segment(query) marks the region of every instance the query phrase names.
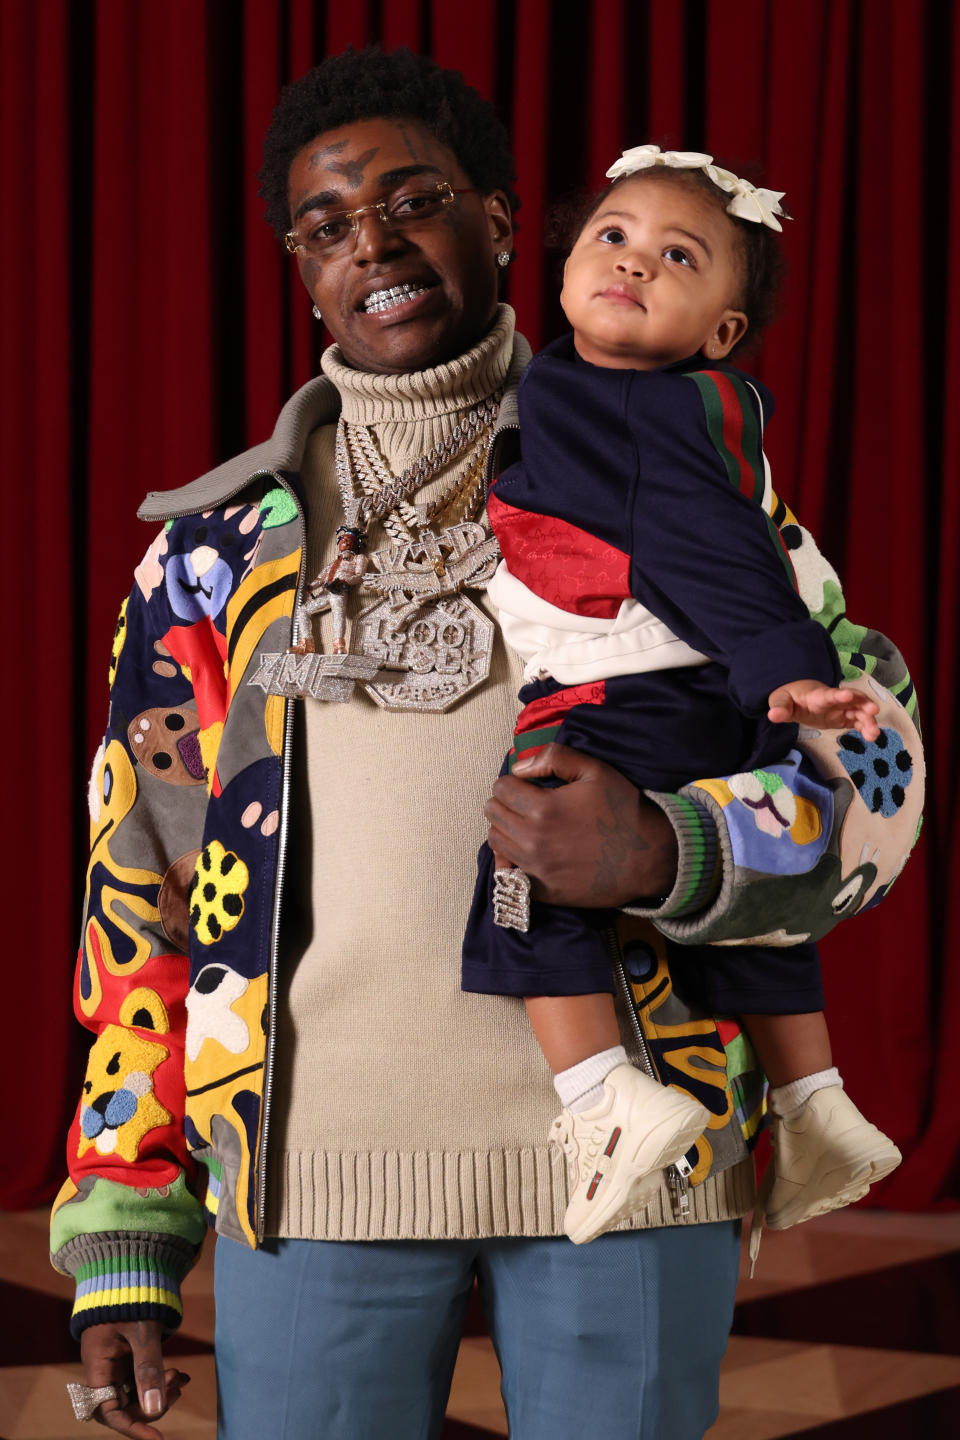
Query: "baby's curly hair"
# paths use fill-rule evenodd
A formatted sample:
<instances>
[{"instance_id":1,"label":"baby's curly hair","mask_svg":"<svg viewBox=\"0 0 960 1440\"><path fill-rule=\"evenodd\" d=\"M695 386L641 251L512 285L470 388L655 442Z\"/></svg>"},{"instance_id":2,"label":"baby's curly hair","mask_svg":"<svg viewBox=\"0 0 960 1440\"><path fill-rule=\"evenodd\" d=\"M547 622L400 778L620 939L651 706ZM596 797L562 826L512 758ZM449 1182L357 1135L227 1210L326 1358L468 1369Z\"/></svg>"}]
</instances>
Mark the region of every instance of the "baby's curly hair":
<instances>
[{"instance_id":1,"label":"baby's curly hair","mask_svg":"<svg viewBox=\"0 0 960 1440\"><path fill-rule=\"evenodd\" d=\"M785 271L785 263L776 232L766 225L741 219L727 212L730 195L719 187L701 170L656 166L618 178L590 197L578 196L563 202L552 212L547 229L547 244L568 254L592 217L612 192L627 181L660 180L697 189L710 197L734 227L739 239L741 263L741 290L734 303L748 316L748 330L732 349L728 358L754 347L776 312L778 295Z\"/></svg>"},{"instance_id":2,"label":"baby's curly hair","mask_svg":"<svg viewBox=\"0 0 960 1440\"><path fill-rule=\"evenodd\" d=\"M451 150L478 191L485 194L498 189L506 193L512 212L521 204L514 191L515 167L506 130L490 103L466 83L459 72L439 67L436 63L405 48L386 52L372 46L328 56L320 65L284 88L265 136L259 193L266 203L266 219L280 240L289 229L288 178L293 157L317 135L356 121L378 117L408 117L420 121L438 141Z\"/></svg>"}]
</instances>

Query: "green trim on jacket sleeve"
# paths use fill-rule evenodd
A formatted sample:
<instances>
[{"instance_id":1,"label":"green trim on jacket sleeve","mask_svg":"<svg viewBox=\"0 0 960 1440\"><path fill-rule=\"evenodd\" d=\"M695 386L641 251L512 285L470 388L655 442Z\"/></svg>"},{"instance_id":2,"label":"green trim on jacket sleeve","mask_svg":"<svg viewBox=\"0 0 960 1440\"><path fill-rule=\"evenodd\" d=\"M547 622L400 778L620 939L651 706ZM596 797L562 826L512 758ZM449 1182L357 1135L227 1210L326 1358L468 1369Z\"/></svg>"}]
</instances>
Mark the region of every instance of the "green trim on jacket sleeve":
<instances>
[{"instance_id":1,"label":"green trim on jacket sleeve","mask_svg":"<svg viewBox=\"0 0 960 1440\"><path fill-rule=\"evenodd\" d=\"M698 794L689 787L680 793L645 792L663 811L672 825L678 845L678 868L676 881L670 894L654 905L641 904L623 907L628 913L651 919L669 936L673 933L665 922L688 916L697 916L724 903L722 892L726 871L721 850L721 839L725 831L717 826L714 815Z\"/></svg>"},{"instance_id":2,"label":"green trim on jacket sleeve","mask_svg":"<svg viewBox=\"0 0 960 1440\"><path fill-rule=\"evenodd\" d=\"M716 836L719 878L709 902L697 912L664 910L652 918L659 929L669 938L681 944L751 944L788 945L825 934L841 917L830 904L840 885L840 863L835 851L843 813L813 767L793 750L787 760L764 771L704 781L685 787L680 795L709 816ZM800 794L810 816L810 829L821 837L817 845L808 847L796 842L785 829L775 839L758 831L755 809L734 799L735 791L750 786L762 774L769 782L780 778L784 792ZM763 846L768 843L768 869L764 869ZM813 850L815 863L806 851Z\"/></svg>"},{"instance_id":3,"label":"green trim on jacket sleeve","mask_svg":"<svg viewBox=\"0 0 960 1440\"><path fill-rule=\"evenodd\" d=\"M924 801L925 771L921 737L905 706L873 678L862 674L849 684L864 690L878 705L879 740L868 745L856 732L801 729L799 743L781 761L752 771L698 781L684 787L677 796L651 794L670 819L677 838L679 861L677 881L670 895L657 906L633 911L650 918L665 936L679 943L786 946L822 938L842 920L880 903L889 892L914 846ZM898 666L899 654L887 641L887 671Z\"/></svg>"}]
</instances>

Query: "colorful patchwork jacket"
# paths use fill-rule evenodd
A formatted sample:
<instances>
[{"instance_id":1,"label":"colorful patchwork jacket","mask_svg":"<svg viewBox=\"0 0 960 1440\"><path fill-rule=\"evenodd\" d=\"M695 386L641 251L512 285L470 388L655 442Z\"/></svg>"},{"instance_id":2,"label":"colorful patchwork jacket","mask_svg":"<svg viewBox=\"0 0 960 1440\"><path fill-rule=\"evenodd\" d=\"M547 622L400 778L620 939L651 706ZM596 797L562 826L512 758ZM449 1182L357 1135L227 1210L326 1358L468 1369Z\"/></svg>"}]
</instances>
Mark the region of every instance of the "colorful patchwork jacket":
<instances>
[{"instance_id":1,"label":"colorful patchwork jacket","mask_svg":"<svg viewBox=\"0 0 960 1440\"><path fill-rule=\"evenodd\" d=\"M90 780L91 854L75 993L77 1016L96 1036L68 1146L69 1176L53 1206L52 1249L54 1265L78 1281L73 1330L109 1320L155 1318L172 1329L180 1318L179 1288L210 1222L226 1235L256 1247L263 1234L262 1187L269 1141L278 940L289 807L292 704L266 691L271 660L289 644L295 601L304 581L305 522L298 477L308 434L336 419L339 401L332 382L320 376L285 405L272 438L180 490L147 496L140 517L163 525L138 568L113 639L109 722ZM617 969L641 1053L666 1083L674 1079L703 1098L714 1117L689 1166L691 1184L743 1159L762 1114L762 1080L736 1024L693 1014L670 989L670 945L825 933L838 920L879 901L907 856L919 819L924 775L908 677L898 654L882 637L847 623L836 578L767 483L757 498L787 541L804 600L835 638L846 673L873 687L881 703L882 742L844 749L834 736L811 736L774 771L705 780L659 800L677 831L681 866L674 891L647 921L626 916ZM489 468L493 475L516 446L516 383L529 352L519 340ZM904 756L890 780L885 758Z\"/></svg>"}]
</instances>

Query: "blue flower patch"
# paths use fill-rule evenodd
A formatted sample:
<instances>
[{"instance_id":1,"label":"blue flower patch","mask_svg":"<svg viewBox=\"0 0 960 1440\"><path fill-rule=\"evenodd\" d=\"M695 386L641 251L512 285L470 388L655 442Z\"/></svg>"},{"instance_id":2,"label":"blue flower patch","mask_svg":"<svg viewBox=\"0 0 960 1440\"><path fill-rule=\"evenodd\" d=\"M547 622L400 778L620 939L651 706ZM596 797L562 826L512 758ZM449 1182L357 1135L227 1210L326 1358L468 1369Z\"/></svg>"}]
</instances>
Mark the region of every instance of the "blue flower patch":
<instances>
[{"instance_id":1,"label":"blue flower patch","mask_svg":"<svg viewBox=\"0 0 960 1440\"><path fill-rule=\"evenodd\" d=\"M163 563L167 595L173 611L179 620L197 622L205 617L216 618L224 608L244 566L243 554L245 535L236 525L201 518L201 523L195 524L192 518L180 527L174 551L166 556ZM248 507L236 507L241 516L247 515Z\"/></svg>"},{"instance_id":2,"label":"blue flower patch","mask_svg":"<svg viewBox=\"0 0 960 1440\"><path fill-rule=\"evenodd\" d=\"M913 761L897 731L884 728L875 742L867 742L858 731L848 731L840 736L838 742L839 757L853 784L871 812L888 818L894 816L904 804L906 790L913 779Z\"/></svg>"}]
</instances>

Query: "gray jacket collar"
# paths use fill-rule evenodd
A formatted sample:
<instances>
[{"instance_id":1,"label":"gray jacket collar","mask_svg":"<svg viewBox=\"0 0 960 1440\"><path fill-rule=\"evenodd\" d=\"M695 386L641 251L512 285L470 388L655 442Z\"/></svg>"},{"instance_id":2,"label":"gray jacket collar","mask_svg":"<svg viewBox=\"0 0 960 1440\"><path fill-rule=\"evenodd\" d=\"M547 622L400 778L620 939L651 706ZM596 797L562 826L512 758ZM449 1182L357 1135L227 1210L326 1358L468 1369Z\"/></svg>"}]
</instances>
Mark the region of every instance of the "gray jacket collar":
<instances>
[{"instance_id":1,"label":"gray jacket collar","mask_svg":"<svg viewBox=\"0 0 960 1440\"><path fill-rule=\"evenodd\" d=\"M199 478L177 489L148 493L138 511L138 517L146 521L157 522L214 509L238 495L259 474L274 472L299 473L309 435L318 427L334 423L339 415L340 403L338 390L327 377L322 375L309 381L287 401L280 413L272 437L230 459ZM517 389L521 375L532 357L531 348L523 336L516 334L494 437L491 459L495 458L501 447L500 436L518 427Z\"/></svg>"}]
</instances>

